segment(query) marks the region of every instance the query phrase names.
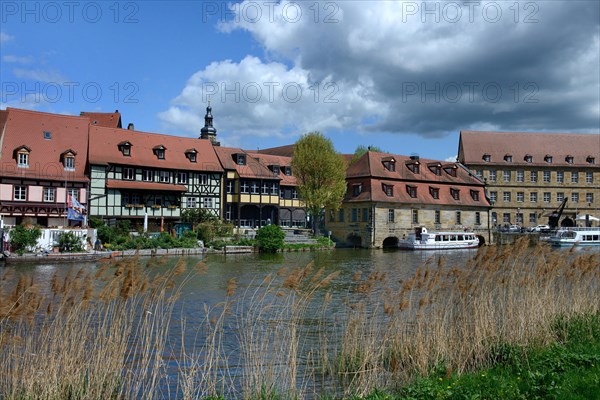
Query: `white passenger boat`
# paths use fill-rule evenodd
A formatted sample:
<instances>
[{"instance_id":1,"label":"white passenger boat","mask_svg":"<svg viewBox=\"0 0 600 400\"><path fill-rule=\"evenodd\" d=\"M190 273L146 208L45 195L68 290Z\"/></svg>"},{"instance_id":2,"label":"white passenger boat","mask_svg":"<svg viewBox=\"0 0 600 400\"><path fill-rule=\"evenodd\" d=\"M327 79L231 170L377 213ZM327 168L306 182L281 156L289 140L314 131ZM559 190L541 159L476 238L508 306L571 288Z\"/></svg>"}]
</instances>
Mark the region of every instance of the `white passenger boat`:
<instances>
[{"instance_id":1,"label":"white passenger boat","mask_svg":"<svg viewBox=\"0 0 600 400\"><path fill-rule=\"evenodd\" d=\"M402 249L415 250L437 250L460 249L474 248L479 247L480 243L479 239L476 234L469 232L428 232L425 227L417 227L414 233L410 233L407 239L399 241L398 247Z\"/></svg>"},{"instance_id":2,"label":"white passenger boat","mask_svg":"<svg viewBox=\"0 0 600 400\"><path fill-rule=\"evenodd\" d=\"M554 246L571 246L575 245L588 246L600 246L600 228L596 227L564 227L557 230L554 235L542 239Z\"/></svg>"}]
</instances>

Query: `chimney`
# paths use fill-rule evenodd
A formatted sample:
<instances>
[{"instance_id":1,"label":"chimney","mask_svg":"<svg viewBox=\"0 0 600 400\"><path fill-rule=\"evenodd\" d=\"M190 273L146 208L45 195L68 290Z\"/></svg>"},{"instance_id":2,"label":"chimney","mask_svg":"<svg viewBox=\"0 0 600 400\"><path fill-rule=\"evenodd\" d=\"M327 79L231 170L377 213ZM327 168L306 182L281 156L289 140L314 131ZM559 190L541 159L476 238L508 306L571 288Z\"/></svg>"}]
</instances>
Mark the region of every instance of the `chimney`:
<instances>
[{"instance_id":1,"label":"chimney","mask_svg":"<svg viewBox=\"0 0 600 400\"><path fill-rule=\"evenodd\" d=\"M129 123L127 129L128 130L135 130L135 128L134 123Z\"/></svg>"}]
</instances>

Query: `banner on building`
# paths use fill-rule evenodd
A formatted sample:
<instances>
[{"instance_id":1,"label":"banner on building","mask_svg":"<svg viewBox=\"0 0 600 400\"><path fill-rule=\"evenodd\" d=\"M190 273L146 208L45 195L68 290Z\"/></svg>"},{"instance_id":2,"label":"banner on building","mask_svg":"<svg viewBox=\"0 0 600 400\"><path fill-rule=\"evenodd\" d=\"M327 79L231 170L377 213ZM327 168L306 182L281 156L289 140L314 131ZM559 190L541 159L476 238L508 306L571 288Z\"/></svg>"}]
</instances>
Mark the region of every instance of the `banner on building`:
<instances>
[{"instance_id":1,"label":"banner on building","mask_svg":"<svg viewBox=\"0 0 600 400\"><path fill-rule=\"evenodd\" d=\"M69 195L68 198L68 210L67 219L74 221L85 221L85 207L76 200L73 196Z\"/></svg>"}]
</instances>

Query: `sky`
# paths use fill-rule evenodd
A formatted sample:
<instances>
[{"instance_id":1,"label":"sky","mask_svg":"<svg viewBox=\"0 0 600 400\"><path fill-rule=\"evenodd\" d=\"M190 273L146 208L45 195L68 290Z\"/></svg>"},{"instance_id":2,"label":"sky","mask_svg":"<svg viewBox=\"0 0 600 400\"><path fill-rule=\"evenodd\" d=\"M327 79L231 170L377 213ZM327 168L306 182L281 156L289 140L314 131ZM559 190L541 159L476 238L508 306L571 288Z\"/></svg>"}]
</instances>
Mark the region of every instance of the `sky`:
<instances>
[{"instance_id":1,"label":"sky","mask_svg":"<svg viewBox=\"0 0 600 400\"><path fill-rule=\"evenodd\" d=\"M121 112L124 126L133 121L137 130L198 138L209 99L219 142L223 145L251 150L292 144L303 134L318 130L330 138L339 152L351 154L358 145L373 145L387 152L443 160L455 160L460 130L600 133L600 3L596 1L320 1L247 1L237 2L205 1L4 1L0 2L0 108L14 107L79 116L80 111Z\"/></svg>"}]
</instances>

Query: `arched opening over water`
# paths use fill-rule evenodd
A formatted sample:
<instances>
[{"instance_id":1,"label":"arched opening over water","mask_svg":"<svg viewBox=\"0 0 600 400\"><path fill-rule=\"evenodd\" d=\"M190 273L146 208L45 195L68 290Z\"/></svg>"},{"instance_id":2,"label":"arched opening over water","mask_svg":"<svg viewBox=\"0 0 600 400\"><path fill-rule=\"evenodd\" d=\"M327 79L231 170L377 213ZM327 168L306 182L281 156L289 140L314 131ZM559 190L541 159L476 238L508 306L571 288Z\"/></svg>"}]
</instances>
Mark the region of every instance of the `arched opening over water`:
<instances>
[{"instance_id":1,"label":"arched opening over water","mask_svg":"<svg viewBox=\"0 0 600 400\"><path fill-rule=\"evenodd\" d=\"M479 238L479 242L478 246L480 247L484 245L485 245L486 241L484 236L482 235L477 235L478 240Z\"/></svg>"},{"instance_id":2,"label":"arched opening over water","mask_svg":"<svg viewBox=\"0 0 600 400\"><path fill-rule=\"evenodd\" d=\"M569 217L567 217L563 219L560 225L562 226L560 227L574 227L575 225L574 220Z\"/></svg>"},{"instance_id":3,"label":"arched opening over water","mask_svg":"<svg viewBox=\"0 0 600 400\"><path fill-rule=\"evenodd\" d=\"M384 239L382 245L383 248L396 248L398 247L399 239L396 237L388 237Z\"/></svg>"},{"instance_id":4,"label":"arched opening over water","mask_svg":"<svg viewBox=\"0 0 600 400\"><path fill-rule=\"evenodd\" d=\"M348 236L346 241L348 244L349 245L353 247L362 247L362 238L358 235L353 233Z\"/></svg>"}]
</instances>

